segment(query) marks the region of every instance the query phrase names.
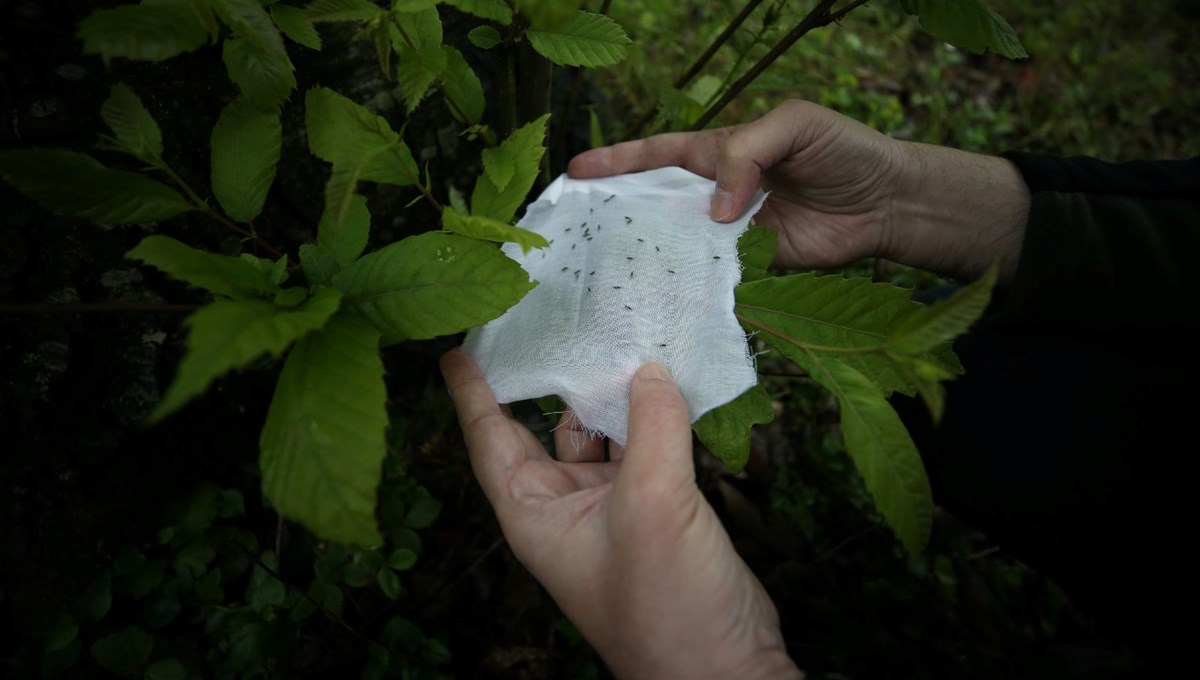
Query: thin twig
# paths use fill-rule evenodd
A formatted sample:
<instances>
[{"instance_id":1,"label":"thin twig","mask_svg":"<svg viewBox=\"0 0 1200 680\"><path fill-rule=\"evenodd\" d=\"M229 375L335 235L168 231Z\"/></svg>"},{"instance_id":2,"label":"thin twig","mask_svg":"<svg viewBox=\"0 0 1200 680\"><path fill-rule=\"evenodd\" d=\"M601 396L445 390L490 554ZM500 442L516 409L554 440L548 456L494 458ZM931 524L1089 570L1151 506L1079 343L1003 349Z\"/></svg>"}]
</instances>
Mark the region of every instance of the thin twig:
<instances>
[{"instance_id":1,"label":"thin twig","mask_svg":"<svg viewBox=\"0 0 1200 680\"><path fill-rule=\"evenodd\" d=\"M680 90L696 76L727 41L734 35L736 31L763 0L750 0L690 67L677 78L673 87ZM638 136L645 127L654 117L657 111L657 106L652 106L633 126L627 137L632 138Z\"/></svg>"},{"instance_id":2,"label":"thin twig","mask_svg":"<svg viewBox=\"0 0 1200 680\"><path fill-rule=\"evenodd\" d=\"M503 536L496 539L456 577L448 582L427 598L425 602L420 608L424 609L438 600L444 595L450 591L502 545L506 542Z\"/></svg>"},{"instance_id":3,"label":"thin twig","mask_svg":"<svg viewBox=\"0 0 1200 680\"><path fill-rule=\"evenodd\" d=\"M703 129L732 101L738 97L750 84L797 41L810 31L841 20L851 11L866 3L869 0L856 0L837 12L830 12L838 0L821 0L817 6L745 74L731 85L716 103L710 106L689 129L694 131Z\"/></svg>"},{"instance_id":4,"label":"thin twig","mask_svg":"<svg viewBox=\"0 0 1200 680\"><path fill-rule=\"evenodd\" d=\"M192 202L202 213L243 237L252 240L264 250L276 258L283 257L284 253L254 233L241 227L211 207L165 162L154 166L163 172L184 191ZM288 257L288 264L291 268L299 265Z\"/></svg>"}]
</instances>

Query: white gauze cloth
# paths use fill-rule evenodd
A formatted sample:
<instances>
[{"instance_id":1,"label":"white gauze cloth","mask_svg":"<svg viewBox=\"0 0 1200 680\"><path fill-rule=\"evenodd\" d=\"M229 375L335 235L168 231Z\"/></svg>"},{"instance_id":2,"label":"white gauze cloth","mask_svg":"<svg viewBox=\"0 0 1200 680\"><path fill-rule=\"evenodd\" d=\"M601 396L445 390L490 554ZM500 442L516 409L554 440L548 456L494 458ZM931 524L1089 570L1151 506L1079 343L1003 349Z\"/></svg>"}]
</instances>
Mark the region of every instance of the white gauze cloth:
<instances>
[{"instance_id":1,"label":"white gauze cloth","mask_svg":"<svg viewBox=\"0 0 1200 680\"><path fill-rule=\"evenodd\" d=\"M710 219L710 203L715 183L681 168L673 167L599 179L577 180L559 176L528 209L518 225L545 236L551 247L523 254L518 245L505 244L502 251L526 269L540 284L502 316L468 334L463 348L480 366L499 402L505 403L557 394L573 409L583 427L625 445L631 380L639 365L652 360L667 367L683 392L693 422L706 412L731 401L757 382L746 336L734 317L734 288L741 278L736 242L766 198L760 191L751 208L733 224L716 223Z\"/></svg>"}]
</instances>

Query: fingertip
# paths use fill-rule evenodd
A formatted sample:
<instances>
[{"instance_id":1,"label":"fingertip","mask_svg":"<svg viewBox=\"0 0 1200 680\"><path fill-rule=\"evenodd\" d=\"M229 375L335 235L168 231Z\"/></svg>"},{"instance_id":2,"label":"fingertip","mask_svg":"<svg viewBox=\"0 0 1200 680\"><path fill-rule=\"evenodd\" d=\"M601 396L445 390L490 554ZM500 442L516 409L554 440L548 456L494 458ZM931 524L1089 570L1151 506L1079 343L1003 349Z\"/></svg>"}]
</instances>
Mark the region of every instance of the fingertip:
<instances>
[{"instance_id":1,"label":"fingertip","mask_svg":"<svg viewBox=\"0 0 1200 680\"><path fill-rule=\"evenodd\" d=\"M612 147L601 147L580 153L569 161L567 171L569 177L577 179L607 176L612 174Z\"/></svg>"},{"instance_id":2,"label":"fingertip","mask_svg":"<svg viewBox=\"0 0 1200 680\"><path fill-rule=\"evenodd\" d=\"M718 187L714 192L711 205L711 216L714 221L721 222L730 222L736 217L736 213L734 209L734 196L732 192Z\"/></svg>"}]
</instances>

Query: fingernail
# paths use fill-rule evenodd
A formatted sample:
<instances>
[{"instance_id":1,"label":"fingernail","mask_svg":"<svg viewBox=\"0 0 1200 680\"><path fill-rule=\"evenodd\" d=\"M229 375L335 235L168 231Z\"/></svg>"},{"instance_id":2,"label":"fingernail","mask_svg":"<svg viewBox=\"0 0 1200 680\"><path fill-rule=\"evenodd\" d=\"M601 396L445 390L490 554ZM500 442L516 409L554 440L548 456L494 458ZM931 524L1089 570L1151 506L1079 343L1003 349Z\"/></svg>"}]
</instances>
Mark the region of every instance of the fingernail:
<instances>
[{"instance_id":1,"label":"fingernail","mask_svg":"<svg viewBox=\"0 0 1200 680\"><path fill-rule=\"evenodd\" d=\"M715 221L724 222L732 219L733 203L733 196L731 192L723 189L717 189L714 194L711 205L711 213L712 217Z\"/></svg>"},{"instance_id":2,"label":"fingernail","mask_svg":"<svg viewBox=\"0 0 1200 680\"><path fill-rule=\"evenodd\" d=\"M673 383L673 380L668 370L663 366L657 363L649 362L640 367L634 377L635 382L642 382L655 380L664 382Z\"/></svg>"}]
</instances>

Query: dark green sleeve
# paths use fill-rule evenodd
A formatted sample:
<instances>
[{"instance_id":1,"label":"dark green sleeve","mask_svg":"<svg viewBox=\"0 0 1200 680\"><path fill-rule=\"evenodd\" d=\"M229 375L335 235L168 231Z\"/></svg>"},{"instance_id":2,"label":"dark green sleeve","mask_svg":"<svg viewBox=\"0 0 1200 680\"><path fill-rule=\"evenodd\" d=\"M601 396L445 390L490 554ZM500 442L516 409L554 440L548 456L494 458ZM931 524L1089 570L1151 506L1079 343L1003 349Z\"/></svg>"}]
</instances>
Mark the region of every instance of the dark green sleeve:
<instances>
[{"instance_id":1,"label":"dark green sleeve","mask_svg":"<svg viewBox=\"0 0 1200 680\"><path fill-rule=\"evenodd\" d=\"M1080 607L1097 616L1107 633L1130 645L1152 666L1185 648L1178 630L1156 614L1190 588L1194 576L1173 554L1174 538L1194 535L1196 482L1191 470L1197 449L1200 395L1200 160L1121 164L1010 153L1032 192L1032 206L1018 269L1010 286L999 292L987 315L954 344L966 374L947 384L945 417L936 427L918 402L900 396L893 399L921 452L933 486L935 502L984 531L1008 553L1057 580Z\"/></svg>"},{"instance_id":2,"label":"dark green sleeve","mask_svg":"<svg viewBox=\"0 0 1200 680\"><path fill-rule=\"evenodd\" d=\"M1018 270L998 312L1006 322L1049 324L1052 328L1105 331L1117 330L1120 335L1198 327L1195 309L1200 302L1200 280L1197 264L1200 253L1200 160L1110 164L1090 158L1061 158L1011 152L1005 156L1018 167L1032 193L1032 206Z\"/></svg>"}]
</instances>

